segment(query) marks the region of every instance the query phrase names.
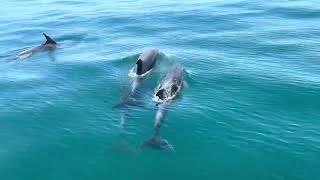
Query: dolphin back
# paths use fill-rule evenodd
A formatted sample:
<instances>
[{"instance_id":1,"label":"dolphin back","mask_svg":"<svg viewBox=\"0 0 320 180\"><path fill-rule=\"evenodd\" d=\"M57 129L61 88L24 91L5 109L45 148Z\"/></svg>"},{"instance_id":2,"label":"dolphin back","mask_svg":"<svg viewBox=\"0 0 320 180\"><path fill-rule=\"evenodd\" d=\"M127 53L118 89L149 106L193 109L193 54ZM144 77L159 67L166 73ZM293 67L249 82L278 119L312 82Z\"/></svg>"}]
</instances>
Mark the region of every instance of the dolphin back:
<instances>
[{"instance_id":1,"label":"dolphin back","mask_svg":"<svg viewBox=\"0 0 320 180\"><path fill-rule=\"evenodd\" d=\"M139 73L143 74L152 69L154 66L156 62L157 57L159 53L159 50L157 49L150 49L146 51L139 56L138 61L141 61L142 65L141 72Z\"/></svg>"}]
</instances>

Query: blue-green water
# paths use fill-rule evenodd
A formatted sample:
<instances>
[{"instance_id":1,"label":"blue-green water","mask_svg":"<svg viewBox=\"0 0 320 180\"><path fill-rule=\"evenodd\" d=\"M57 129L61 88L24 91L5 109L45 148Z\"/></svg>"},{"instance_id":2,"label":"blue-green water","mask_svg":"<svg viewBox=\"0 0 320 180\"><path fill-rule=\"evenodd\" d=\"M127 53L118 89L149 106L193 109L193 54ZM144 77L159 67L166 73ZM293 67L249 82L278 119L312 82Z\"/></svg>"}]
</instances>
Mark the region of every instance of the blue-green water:
<instances>
[{"instance_id":1,"label":"blue-green water","mask_svg":"<svg viewBox=\"0 0 320 180\"><path fill-rule=\"evenodd\" d=\"M87 1L51 0L43 1L1 0L0 12L0 180L22 180L123 179L217 179L314 180L320 178L320 24L320 6L317 0L269 0L159 1L154 0L109 2L100 0ZM175 152L170 152L148 148L140 149L139 145L152 135L156 106L152 100L153 90L173 63L181 63L187 71L186 79L188 86L170 108L160 134L174 146ZM151 47L158 47L161 52L156 69L145 81L140 98L145 102L145 107L131 107L127 112L129 117L125 128L120 126L121 110L112 108L128 90L130 79L128 73L140 52ZM44 42L43 32L48 33L65 47L52 53L41 53L24 60L13 60L17 53Z\"/></svg>"}]
</instances>

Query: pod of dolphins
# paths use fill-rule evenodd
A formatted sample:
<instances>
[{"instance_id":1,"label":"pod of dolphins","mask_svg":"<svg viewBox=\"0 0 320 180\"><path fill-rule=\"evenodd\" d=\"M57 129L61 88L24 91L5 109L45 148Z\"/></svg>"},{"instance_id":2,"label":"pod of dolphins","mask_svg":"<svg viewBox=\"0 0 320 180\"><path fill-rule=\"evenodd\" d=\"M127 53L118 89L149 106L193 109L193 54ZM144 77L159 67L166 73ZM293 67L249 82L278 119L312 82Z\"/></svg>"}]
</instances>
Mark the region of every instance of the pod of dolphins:
<instances>
[{"instance_id":1,"label":"pod of dolphins","mask_svg":"<svg viewBox=\"0 0 320 180\"><path fill-rule=\"evenodd\" d=\"M154 132L151 138L145 141L141 144L141 148L147 146L155 148L162 149L173 150L173 146L166 140L160 137L160 129L165 117L167 110L178 96L183 88L184 84L184 70L183 66L179 64L174 64L168 71L165 77L161 80L159 84L155 89L154 98L153 98L157 106L157 111L155 117L154 128ZM129 94L123 99L114 107L118 107L137 105L140 103L135 99L136 90L140 83L144 80L146 76L151 73L154 68L157 61L157 57L159 56L159 49L149 49L142 53L138 58L135 65L134 70L134 77ZM43 33L46 39L45 43L18 53L18 58L24 59L36 53L48 51L52 51L58 48L59 44L49 36ZM121 121L122 126L126 122Z\"/></svg>"}]
</instances>

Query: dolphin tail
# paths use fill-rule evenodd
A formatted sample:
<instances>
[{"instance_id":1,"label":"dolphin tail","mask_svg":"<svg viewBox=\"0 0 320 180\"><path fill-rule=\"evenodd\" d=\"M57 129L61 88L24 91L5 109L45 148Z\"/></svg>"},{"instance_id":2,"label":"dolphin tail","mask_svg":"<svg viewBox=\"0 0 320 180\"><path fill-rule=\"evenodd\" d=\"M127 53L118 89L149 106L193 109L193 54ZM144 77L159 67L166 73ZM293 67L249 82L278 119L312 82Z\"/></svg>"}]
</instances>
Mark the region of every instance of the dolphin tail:
<instances>
[{"instance_id":1,"label":"dolphin tail","mask_svg":"<svg viewBox=\"0 0 320 180\"><path fill-rule=\"evenodd\" d=\"M56 41L55 41L50 37L48 35L44 33L42 34L45 36L46 40L45 44L57 44Z\"/></svg>"},{"instance_id":2,"label":"dolphin tail","mask_svg":"<svg viewBox=\"0 0 320 180\"><path fill-rule=\"evenodd\" d=\"M142 143L140 147L143 148L147 146L152 147L158 149L173 151L174 151L174 149L172 145L170 144L169 143L166 139L161 138L159 134L157 132L154 136L147 140Z\"/></svg>"}]
</instances>

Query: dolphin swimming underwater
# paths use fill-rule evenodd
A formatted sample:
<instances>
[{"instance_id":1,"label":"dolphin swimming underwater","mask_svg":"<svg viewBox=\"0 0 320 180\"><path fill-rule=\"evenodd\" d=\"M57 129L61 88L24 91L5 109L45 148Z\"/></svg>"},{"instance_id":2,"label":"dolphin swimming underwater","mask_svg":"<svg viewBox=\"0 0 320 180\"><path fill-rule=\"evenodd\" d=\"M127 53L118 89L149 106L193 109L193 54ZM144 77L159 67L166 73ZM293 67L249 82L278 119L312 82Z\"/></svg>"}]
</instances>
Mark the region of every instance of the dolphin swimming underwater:
<instances>
[{"instance_id":1,"label":"dolphin swimming underwater","mask_svg":"<svg viewBox=\"0 0 320 180\"><path fill-rule=\"evenodd\" d=\"M168 102L164 102L159 105L158 104L158 109L156 113L155 121L154 126L154 132L153 136L149 139L143 142L140 147L142 148L146 146L149 146L158 149L173 150L173 146L166 140L161 138L160 135L160 129L163 122L168 108L171 104L173 102L169 101Z\"/></svg>"},{"instance_id":2,"label":"dolphin swimming underwater","mask_svg":"<svg viewBox=\"0 0 320 180\"><path fill-rule=\"evenodd\" d=\"M167 111L173 101L180 93L182 89L184 82L183 76L184 74L184 70L182 66L180 65L176 65L171 69L169 70L165 77L161 82L156 89L155 94L155 99L158 104L157 103L158 108L156 113L154 127L154 135L149 139L142 144L141 147L150 146L155 148L173 150L173 146L169 144L170 143L166 140L161 138L160 135L160 129L165 117Z\"/></svg>"},{"instance_id":3,"label":"dolphin swimming underwater","mask_svg":"<svg viewBox=\"0 0 320 180\"><path fill-rule=\"evenodd\" d=\"M27 58L36 53L40 52L51 51L55 50L58 46L57 42L55 41L50 37L44 33L42 34L46 37L46 41L45 43L40 45L18 53L18 56L22 59L23 59Z\"/></svg>"},{"instance_id":4,"label":"dolphin swimming underwater","mask_svg":"<svg viewBox=\"0 0 320 180\"><path fill-rule=\"evenodd\" d=\"M139 56L136 65L133 69L134 73L132 80L130 84L130 88L129 92L125 95L115 107L118 108L127 108L130 106L142 106L143 102L137 100L137 99L139 95L139 89L141 85L149 73L154 67L156 63L158 55L159 55L159 50L157 49L148 49ZM126 117L129 113L123 112L124 116L122 116L121 125L125 125L126 121Z\"/></svg>"}]
</instances>

